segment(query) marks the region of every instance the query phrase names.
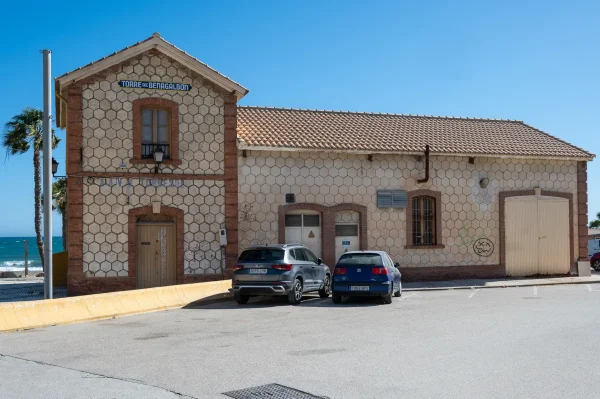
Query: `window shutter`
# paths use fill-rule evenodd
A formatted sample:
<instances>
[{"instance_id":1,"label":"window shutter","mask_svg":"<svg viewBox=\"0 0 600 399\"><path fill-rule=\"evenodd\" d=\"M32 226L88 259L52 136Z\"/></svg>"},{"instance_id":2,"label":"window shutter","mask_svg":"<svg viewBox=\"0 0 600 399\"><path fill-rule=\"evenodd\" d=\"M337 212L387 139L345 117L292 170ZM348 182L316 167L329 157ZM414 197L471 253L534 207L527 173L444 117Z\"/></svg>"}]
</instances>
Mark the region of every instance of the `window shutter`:
<instances>
[{"instance_id":1,"label":"window shutter","mask_svg":"<svg viewBox=\"0 0 600 399\"><path fill-rule=\"evenodd\" d=\"M392 207L395 208L406 208L407 204L407 192L404 190L396 190L392 192Z\"/></svg>"},{"instance_id":2,"label":"window shutter","mask_svg":"<svg viewBox=\"0 0 600 399\"><path fill-rule=\"evenodd\" d=\"M387 208L392 207L392 191L386 191L388 190L384 191L378 191L377 194L377 207L380 208Z\"/></svg>"},{"instance_id":3,"label":"window shutter","mask_svg":"<svg viewBox=\"0 0 600 399\"><path fill-rule=\"evenodd\" d=\"M407 192L404 190L381 190L377 192L377 208L406 208L407 204Z\"/></svg>"}]
</instances>

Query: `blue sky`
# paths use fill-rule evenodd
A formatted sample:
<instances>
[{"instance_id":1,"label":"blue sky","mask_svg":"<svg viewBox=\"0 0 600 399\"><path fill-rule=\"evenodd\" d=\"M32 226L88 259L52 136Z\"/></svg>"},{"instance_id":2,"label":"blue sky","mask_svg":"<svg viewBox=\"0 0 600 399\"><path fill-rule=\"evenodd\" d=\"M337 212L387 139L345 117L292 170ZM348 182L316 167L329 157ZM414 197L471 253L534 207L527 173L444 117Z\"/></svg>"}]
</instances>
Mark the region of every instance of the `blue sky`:
<instances>
[{"instance_id":1,"label":"blue sky","mask_svg":"<svg viewBox=\"0 0 600 399\"><path fill-rule=\"evenodd\" d=\"M125 1L97 3L67 1L61 2L10 2L4 5L0 35L3 39L0 67L3 91L0 101L0 123L4 123L26 106L42 107L40 49L49 47L53 52L53 76L57 76L143 39L158 31L168 40L250 89L242 104L325 109L519 119L597 154L600 150L597 117L600 110L600 54L598 50L600 2L588 1L406 1L220 1L216 2L180 1L170 9L165 1L148 0L142 3ZM4 210L0 223L0 236L33 235L33 200L32 155L28 154L0 160L0 208ZM597 184L600 166L594 161L589 168L590 217L600 210L600 189ZM64 174L64 142L54 155L61 164L59 174ZM60 235L60 221L56 215L54 233Z\"/></svg>"}]
</instances>

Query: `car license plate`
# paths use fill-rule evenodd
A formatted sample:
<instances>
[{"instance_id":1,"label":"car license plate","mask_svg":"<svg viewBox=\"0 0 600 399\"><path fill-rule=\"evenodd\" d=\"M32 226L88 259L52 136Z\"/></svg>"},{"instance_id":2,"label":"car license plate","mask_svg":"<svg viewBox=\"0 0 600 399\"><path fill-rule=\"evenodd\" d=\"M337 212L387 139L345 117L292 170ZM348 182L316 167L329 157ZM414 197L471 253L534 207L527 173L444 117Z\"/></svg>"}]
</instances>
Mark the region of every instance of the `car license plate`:
<instances>
[{"instance_id":1,"label":"car license plate","mask_svg":"<svg viewBox=\"0 0 600 399\"><path fill-rule=\"evenodd\" d=\"M249 274L267 274L267 270L269 269L247 269L249 270Z\"/></svg>"},{"instance_id":2,"label":"car license plate","mask_svg":"<svg viewBox=\"0 0 600 399\"><path fill-rule=\"evenodd\" d=\"M350 291L369 291L369 286L350 286Z\"/></svg>"}]
</instances>

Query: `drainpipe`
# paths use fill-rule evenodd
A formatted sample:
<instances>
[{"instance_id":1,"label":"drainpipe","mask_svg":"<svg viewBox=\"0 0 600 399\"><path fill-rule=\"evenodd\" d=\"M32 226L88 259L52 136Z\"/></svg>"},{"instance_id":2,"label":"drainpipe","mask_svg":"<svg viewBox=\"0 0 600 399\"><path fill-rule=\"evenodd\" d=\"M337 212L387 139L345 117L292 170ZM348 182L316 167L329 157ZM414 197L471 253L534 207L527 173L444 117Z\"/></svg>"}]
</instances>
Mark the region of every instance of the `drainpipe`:
<instances>
[{"instance_id":1,"label":"drainpipe","mask_svg":"<svg viewBox=\"0 0 600 399\"><path fill-rule=\"evenodd\" d=\"M61 119L60 122L60 126L57 127L65 126L66 128L67 120L62 120L62 108L65 107L65 117L67 117L68 105L68 101L58 92L60 91L55 91L55 95L60 101L61 107L60 105L61 112L56 116Z\"/></svg>"},{"instance_id":2,"label":"drainpipe","mask_svg":"<svg viewBox=\"0 0 600 399\"><path fill-rule=\"evenodd\" d=\"M417 180L417 183L424 183L428 182L429 178L429 171L430 167L429 163L430 147L429 145L426 145L425 154L425 177L426 178Z\"/></svg>"}]
</instances>

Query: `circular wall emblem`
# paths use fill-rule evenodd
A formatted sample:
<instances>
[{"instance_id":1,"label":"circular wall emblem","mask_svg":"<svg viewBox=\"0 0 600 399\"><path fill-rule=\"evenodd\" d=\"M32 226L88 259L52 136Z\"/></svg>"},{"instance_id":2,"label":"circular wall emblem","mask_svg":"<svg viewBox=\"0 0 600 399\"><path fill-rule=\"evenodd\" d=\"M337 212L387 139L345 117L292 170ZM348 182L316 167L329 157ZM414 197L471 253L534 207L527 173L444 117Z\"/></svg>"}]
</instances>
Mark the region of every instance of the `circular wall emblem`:
<instances>
[{"instance_id":1,"label":"circular wall emblem","mask_svg":"<svg viewBox=\"0 0 600 399\"><path fill-rule=\"evenodd\" d=\"M494 245L492 241L486 238L482 238L478 239L474 242L473 247L475 253L480 256L488 257L492 255L494 251Z\"/></svg>"}]
</instances>

